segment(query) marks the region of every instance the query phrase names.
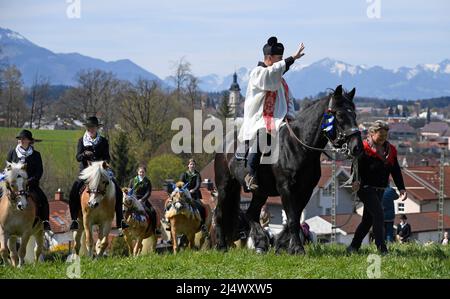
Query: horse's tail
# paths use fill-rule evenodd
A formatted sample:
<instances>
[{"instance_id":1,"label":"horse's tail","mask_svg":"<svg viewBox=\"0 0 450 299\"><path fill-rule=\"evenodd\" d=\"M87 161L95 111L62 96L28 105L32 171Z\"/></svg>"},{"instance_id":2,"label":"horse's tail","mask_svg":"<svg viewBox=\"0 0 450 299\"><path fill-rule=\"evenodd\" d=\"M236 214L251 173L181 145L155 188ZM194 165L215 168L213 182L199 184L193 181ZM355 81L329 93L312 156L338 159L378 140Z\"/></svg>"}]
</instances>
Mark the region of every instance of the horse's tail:
<instances>
[{"instance_id":1,"label":"horse's tail","mask_svg":"<svg viewBox=\"0 0 450 299\"><path fill-rule=\"evenodd\" d=\"M234 234L238 224L238 217L240 209L240 194L241 188L239 182L233 177L229 168L228 160L225 153L216 153L214 162L215 174L215 178L218 191L218 196L215 219L216 222L217 244L220 248L228 245L232 243Z\"/></svg>"}]
</instances>

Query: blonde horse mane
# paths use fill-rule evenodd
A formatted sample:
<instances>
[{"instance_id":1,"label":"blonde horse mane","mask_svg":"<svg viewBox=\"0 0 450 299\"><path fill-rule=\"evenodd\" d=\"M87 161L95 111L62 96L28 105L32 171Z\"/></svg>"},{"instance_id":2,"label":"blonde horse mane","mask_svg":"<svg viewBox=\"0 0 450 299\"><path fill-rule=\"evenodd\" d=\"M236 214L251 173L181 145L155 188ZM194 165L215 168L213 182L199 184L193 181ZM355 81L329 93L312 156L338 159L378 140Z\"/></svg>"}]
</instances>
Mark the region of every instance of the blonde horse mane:
<instances>
[{"instance_id":1,"label":"blonde horse mane","mask_svg":"<svg viewBox=\"0 0 450 299\"><path fill-rule=\"evenodd\" d=\"M7 166L4 171L5 175L5 181L11 183L13 179L18 178L16 177L20 176L25 179L25 182L28 177L26 170L26 164L25 164L21 162L16 163L12 162L7 162ZM3 194L5 194L5 190L6 186L5 184L2 184Z\"/></svg>"},{"instance_id":2,"label":"blonde horse mane","mask_svg":"<svg viewBox=\"0 0 450 299\"><path fill-rule=\"evenodd\" d=\"M102 178L107 179L110 183L107 188L107 193L106 195L110 198L114 196L115 189L112 181L106 169L107 165L105 161L100 161L96 162L92 162L90 166L86 168L80 173L79 178L80 179L88 182L90 189L96 189L100 183Z\"/></svg>"}]
</instances>

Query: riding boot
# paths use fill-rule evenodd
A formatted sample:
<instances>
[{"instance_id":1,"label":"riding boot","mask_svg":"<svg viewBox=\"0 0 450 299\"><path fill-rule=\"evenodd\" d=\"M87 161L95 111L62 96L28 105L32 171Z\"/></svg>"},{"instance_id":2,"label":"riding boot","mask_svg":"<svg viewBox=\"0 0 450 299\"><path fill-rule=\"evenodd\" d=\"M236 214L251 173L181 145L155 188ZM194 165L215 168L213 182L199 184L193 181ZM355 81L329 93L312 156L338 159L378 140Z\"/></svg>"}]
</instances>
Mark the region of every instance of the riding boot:
<instances>
[{"instance_id":1,"label":"riding boot","mask_svg":"<svg viewBox=\"0 0 450 299\"><path fill-rule=\"evenodd\" d=\"M38 216L43 223L44 229L46 231L51 231L51 228L49 222L49 206L47 197L40 187L36 185L33 189L37 197L38 205L37 203L38 210L37 212Z\"/></svg>"},{"instance_id":2,"label":"riding boot","mask_svg":"<svg viewBox=\"0 0 450 299\"><path fill-rule=\"evenodd\" d=\"M129 227L129 225L124 221L123 216L122 204L123 196L122 191L114 179L114 184L116 195L115 211L116 213L116 224L117 228L125 229Z\"/></svg>"},{"instance_id":3,"label":"riding boot","mask_svg":"<svg viewBox=\"0 0 450 299\"><path fill-rule=\"evenodd\" d=\"M83 185L83 181L78 180L74 182L70 192L69 199L69 205L72 222L70 226L70 230L78 230L79 226L77 219L78 219L79 212L81 208L80 195L80 191Z\"/></svg>"}]
</instances>

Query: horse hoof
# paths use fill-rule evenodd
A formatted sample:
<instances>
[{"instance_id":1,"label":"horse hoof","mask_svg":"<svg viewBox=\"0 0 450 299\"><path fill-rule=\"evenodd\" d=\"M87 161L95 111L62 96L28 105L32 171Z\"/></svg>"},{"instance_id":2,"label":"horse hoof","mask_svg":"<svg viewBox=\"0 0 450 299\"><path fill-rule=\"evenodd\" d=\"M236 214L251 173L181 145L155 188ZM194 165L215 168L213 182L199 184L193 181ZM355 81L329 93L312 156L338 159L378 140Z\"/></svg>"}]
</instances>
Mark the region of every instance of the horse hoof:
<instances>
[{"instance_id":1,"label":"horse hoof","mask_svg":"<svg viewBox=\"0 0 450 299\"><path fill-rule=\"evenodd\" d=\"M264 254L266 252L264 248L261 248L259 247L255 249L256 253L259 254Z\"/></svg>"},{"instance_id":2,"label":"horse hoof","mask_svg":"<svg viewBox=\"0 0 450 299\"><path fill-rule=\"evenodd\" d=\"M288 252L288 253L292 255L305 255L306 253L304 249L305 248L299 247L301 246L297 246L293 248L290 248Z\"/></svg>"}]
</instances>

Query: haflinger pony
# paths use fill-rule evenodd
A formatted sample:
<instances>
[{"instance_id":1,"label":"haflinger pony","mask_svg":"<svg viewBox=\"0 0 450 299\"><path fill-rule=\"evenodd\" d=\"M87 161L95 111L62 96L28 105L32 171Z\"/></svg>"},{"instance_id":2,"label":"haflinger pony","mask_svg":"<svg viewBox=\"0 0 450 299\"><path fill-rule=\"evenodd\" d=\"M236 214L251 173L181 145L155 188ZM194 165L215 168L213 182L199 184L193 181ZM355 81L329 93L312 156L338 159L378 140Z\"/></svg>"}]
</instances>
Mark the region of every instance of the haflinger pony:
<instances>
[{"instance_id":1,"label":"haflinger pony","mask_svg":"<svg viewBox=\"0 0 450 299\"><path fill-rule=\"evenodd\" d=\"M81 195L81 210L78 218L80 225L78 231L74 231L74 244L75 254L79 255L81 244L81 238L84 228L86 243L87 253L89 257L94 257L93 244L93 229L94 225L98 225L98 237L95 248L98 257L102 257L108 245L108 237L111 230L111 224L114 218L116 197L114 184L108 172L109 167L107 163L102 160L97 162L92 162L90 166L84 169L79 176L80 179L85 181L85 187Z\"/></svg>"},{"instance_id":2,"label":"haflinger pony","mask_svg":"<svg viewBox=\"0 0 450 299\"><path fill-rule=\"evenodd\" d=\"M301 111L292 122L281 127L272 145L271 151L264 152L271 155L262 157L271 163L262 163L257 170L258 189L253 191L251 203L246 212L246 217L249 221L250 229L250 234L254 242L254 246L261 251L267 251L269 243L259 222L261 207L266 203L268 196L280 196L285 211L287 215L287 223L275 241L275 250L287 249L290 254L301 254L305 253L300 236L300 217L311 196L313 191L321 176L320 156L323 152L327 153L326 144L330 144L334 152L345 154L347 158L352 159L356 167L357 158L363 150L361 135L357 124L354 100L355 88L346 93L340 84L331 94L316 101ZM245 186L244 178L248 171L246 167L245 159L236 155L232 148L216 152L214 163L216 184L219 196L216 211L216 229L219 249L225 250L235 241L234 237L239 224L241 186ZM243 147L234 142L232 144L235 150Z\"/></svg>"},{"instance_id":3,"label":"haflinger pony","mask_svg":"<svg viewBox=\"0 0 450 299\"><path fill-rule=\"evenodd\" d=\"M156 250L156 222L157 216L155 210L152 210L151 215L146 212L143 205L132 193L131 189L127 188L122 188L123 196L123 204L124 218L129 227L129 228L124 231L124 237L129 249L129 254L136 256L142 252L143 242L144 239L150 238L150 251L153 252ZM132 245L134 240L134 246Z\"/></svg>"},{"instance_id":4,"label":"haflinger pony","mask_svg":"<svg viewBox=\"0 0 450 299\"><path fill-rule=\"evenodd\" d=\"M177 237L181 235L185 235L188 241L188 248L192 249L193 247L200 248L210 247L209 241L210 243L209 233L206 233L201 230L201 217L198 209L194 208L191 203L192 199L189 191L183 182L178 182L175 189L174 189L166 203L166 207L171 206L166 210L165 215L166 219L170 222L171 230L171 235L173 251L175 254L179 250L178 246ZM205 225L208 232L209 232L211 225L212 213L209 205L203 204L206 213Z\"/></svg>"},{"instance_id":5,"label":"haflinger pony","mask_svg":"<svg viewBox=\"0 0 450 299\"><path fill-rule=\"evenodd\" d=\"M36 240L35 253L35 262L39 260L42 251L44 239L44 234L42 222L37 217L36 201L33 198L33 194L27 192L27 179L26 164L18 163L7 163L2 184L2 195L0 201L0 250L3 261L7 264L10 262L8 256L10 254L11 264L15 267L24 265L24 260L26 253L27 244L31 236L34 236ZM17 238L21 239L20 246L18 252L16 245Z\"/></svg>"}]
</instances>

